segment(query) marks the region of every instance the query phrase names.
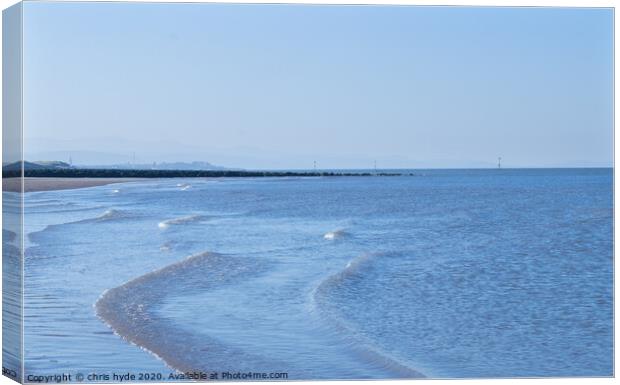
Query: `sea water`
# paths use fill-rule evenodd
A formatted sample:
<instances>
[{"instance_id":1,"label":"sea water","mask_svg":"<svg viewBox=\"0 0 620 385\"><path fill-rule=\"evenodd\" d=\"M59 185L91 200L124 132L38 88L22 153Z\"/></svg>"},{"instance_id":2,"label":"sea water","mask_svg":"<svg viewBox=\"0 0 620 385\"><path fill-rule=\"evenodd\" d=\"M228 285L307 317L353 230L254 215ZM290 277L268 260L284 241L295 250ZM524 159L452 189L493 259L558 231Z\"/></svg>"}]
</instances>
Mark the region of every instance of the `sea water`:
<instances>
[{"instance_id":1,"label":"sea water","mask_svg":"<svg viewBox=\"0 0 620 385\"><path fill-rule=\"evenodd\" d=\"M72 190L27 193L25 197L25 375L149 372L165 374L177 371L288 373L288 379L452 377L613 376L613 202L611 169L534 169L530 170L419 170L408 176L194 179L158 179Z\"/></svg>"}]
</instances>

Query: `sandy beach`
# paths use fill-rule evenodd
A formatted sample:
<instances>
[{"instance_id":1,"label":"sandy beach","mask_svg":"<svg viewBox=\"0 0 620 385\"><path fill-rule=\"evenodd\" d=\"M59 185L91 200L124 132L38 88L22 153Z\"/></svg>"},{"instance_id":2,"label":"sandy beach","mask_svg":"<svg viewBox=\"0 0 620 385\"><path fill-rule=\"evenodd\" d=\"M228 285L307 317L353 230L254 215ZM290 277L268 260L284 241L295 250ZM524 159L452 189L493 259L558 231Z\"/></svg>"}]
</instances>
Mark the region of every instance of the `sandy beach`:
<instances>
[{"instance_id":1,"label":"sandy beach","mask_svg":"<svg viewBox=\"0 0 620 385\"><path fill-rule=\"evenodd\" d=\"M138 178L50 178L45 177L41 178L24 178L24 192L32 192L58 190L73 189L100 186L109 184L127 182L139 180ZM20 178L2 178L2 187L3 191L16 192L20 192Z\"/></svg>"}]
</instances>

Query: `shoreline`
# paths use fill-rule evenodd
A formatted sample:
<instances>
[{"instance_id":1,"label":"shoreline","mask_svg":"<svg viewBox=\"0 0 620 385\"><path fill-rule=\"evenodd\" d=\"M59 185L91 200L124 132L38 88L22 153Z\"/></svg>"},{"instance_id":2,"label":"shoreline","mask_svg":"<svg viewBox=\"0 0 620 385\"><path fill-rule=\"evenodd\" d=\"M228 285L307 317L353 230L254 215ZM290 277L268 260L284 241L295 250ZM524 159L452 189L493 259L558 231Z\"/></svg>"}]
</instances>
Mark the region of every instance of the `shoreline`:
<instances>
[{"instance_id":1,"label":"shoreline","mask_svg":"<svg viewBox=\"0 0 620 385\"><path fill-rule=\"evenodd\" d=\"M76 189L101 186L112 184L130 182L142 180L141 178L75 178L63 177L59 178L47 177L24 177L23 193L38 192ZM21 185L19 176L12 178L2 178L2 188L3 192L21 192Z\"/></svg>"},{"instance_id":2,"label":"shoreline","mask_svg":"<svg viewBox=\"0 0 620 385\"><path fill-rule=\"evenodd\" d=\"M65 169L3 169L3 177L8 178L14 178L22 176L26 177L49 178L170 178L186 178L205 177L216 178L226 177L230 178L247 177L319 177L332 176L336 177L355 176L396 176L411 175L398 172L385 172L381 171L369 172L359 172L327 170L319 171L270 171L266 170L260 171L256 170L252 171L248 170L163 170L141 169L91 169L67 168Z\"/></svg>"}]
</instances>

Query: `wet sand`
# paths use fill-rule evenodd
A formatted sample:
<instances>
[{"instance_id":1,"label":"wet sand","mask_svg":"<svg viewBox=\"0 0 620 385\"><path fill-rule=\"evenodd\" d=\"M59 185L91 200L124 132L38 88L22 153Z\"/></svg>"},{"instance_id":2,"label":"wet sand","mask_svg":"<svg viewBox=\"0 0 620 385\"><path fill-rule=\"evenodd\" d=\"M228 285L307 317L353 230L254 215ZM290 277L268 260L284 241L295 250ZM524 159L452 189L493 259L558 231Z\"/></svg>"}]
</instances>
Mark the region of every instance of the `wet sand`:
<instances>
[{"instance_id":1,"label":"wet sand","mask_svg":"<svg viewBox=\"0 0 620 385\"><path fill-rule=\"evenodd\" d=\"M73 189L98 186L116 183L120 183L141 180L138 178L55 178L42 177L38 178L24 178L24 192L32 192L58 190ZM2 178L2 191L17 192L21 191L20 178Z\"/></svg>"}]
</instances>

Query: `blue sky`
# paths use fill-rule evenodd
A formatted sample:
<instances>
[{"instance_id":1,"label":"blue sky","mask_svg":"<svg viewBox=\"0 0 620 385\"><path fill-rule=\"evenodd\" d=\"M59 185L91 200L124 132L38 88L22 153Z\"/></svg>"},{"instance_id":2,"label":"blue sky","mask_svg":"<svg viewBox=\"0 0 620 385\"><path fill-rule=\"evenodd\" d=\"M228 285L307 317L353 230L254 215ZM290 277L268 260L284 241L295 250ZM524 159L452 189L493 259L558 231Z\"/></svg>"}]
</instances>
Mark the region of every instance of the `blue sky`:
<instances>
[{"instance_id":1,"label":"blue sky","mask_svg":"<svg viewBox=\"0 0 620 385\"><path fill-rule=\"evenodd\" d=\"M500 155L507 167L610 166L613 158L612 10L608 9L273 5L84 3L28 2L24 8L24 134L28 159L67 159L71 153L76 163L118 163L130 161L135 151L137 162L203 160L222 165L249 168L311 168L315 159L320 168L369 168L376 159L379 167L492 167Z\"/></svg>"}]
</instances>

